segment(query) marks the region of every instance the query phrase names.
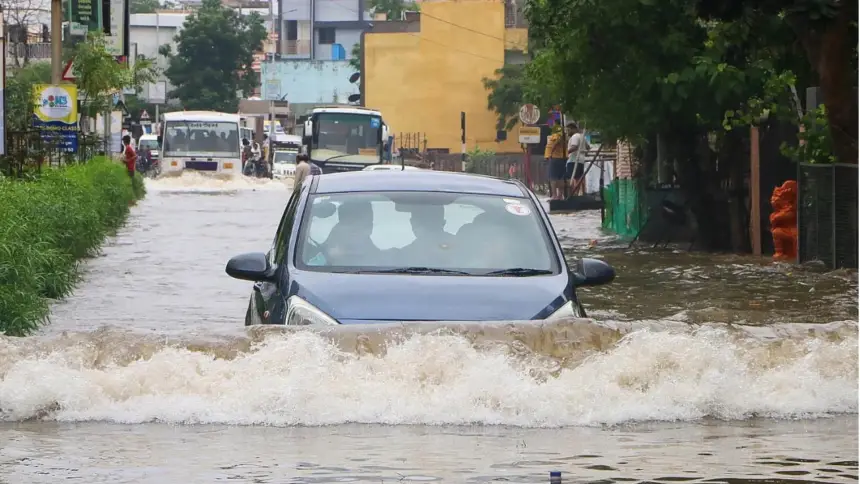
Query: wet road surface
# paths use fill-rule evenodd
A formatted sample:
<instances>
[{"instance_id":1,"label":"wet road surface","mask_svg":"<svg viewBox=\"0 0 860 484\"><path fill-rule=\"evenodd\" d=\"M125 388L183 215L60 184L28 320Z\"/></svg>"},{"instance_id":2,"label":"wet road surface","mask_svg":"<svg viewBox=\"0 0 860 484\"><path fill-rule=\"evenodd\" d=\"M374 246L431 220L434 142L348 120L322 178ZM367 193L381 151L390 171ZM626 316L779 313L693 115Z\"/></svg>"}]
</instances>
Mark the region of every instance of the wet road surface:
<instances>
[{"instance_id":1,"label":"wet road surface","mask_svg":"<svg viewBox=\"0 0 860 484\"><path fill-rule=\"evenodd\" d=\"M553 225L571 257L603 257L619 270L615 284L580 291L594 322L570 328L583 338L573 346L550 348L539 358L509 343L479 348L456 336L419 336L389 348L385 354L359 356L342 352L321 336L295 334L266 339L246 332L242 324L250 287L223 274L224 263L236 253L268 250L289 189L279 182L245 180L223 183L189 177L149 184L149 195L133 212L129 223L86 268L85 280L73 297L56 305L52 324L35 337L0 342L0 482L265 482L548 482L549 470L562 470L565 482L738 482L853 482L857 480L857 277L853 272L821 273L746 257L627 247L598 231L599 213L553 216Z\"/></svg>"}]
</instances>

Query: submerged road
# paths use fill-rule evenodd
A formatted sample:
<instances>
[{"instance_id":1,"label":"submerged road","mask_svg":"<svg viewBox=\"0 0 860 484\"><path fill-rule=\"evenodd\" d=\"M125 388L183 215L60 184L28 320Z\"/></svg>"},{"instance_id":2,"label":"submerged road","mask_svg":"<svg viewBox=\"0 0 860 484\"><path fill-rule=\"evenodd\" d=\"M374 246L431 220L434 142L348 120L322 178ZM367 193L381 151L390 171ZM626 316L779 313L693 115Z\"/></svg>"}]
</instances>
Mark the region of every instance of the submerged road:
<instances>
[{"instance_id":1,"label":"submerged road","mask_svg":"<svg viewBox=\"0 0 860 484\"><path fill-rule=\"evenodd\" d=\"M571 258L586 255L608 259L620 272L616 283L580 293L595 322L578 330L587 336L573 349L549 348L544 355L523 354L504 340L497 346L477 348L454 336L421 336L393 346L385 354L358 356L339 352L325 339L312 335L285 335L255 346L242 324L250 284L226 277L223 264L236 253L268 250L290 186L266 179L223 182L190 176L148 183L148 197L134 208L129 222L96 259L86 262L85 279L73 297L54 306L53 321L40 335L22 339L0 339L0 482L54 483L65 478L87 483L336 482L547 482L549 470L562 470L566 482L611 481L857 482L857 275L849 272L822 274L744 257L628 248L599 232L599 213L553 216L553 224ZM633 331L622 339L607 327ZM748 326L743 332L731 328L730 323Z\"/></svg>"}]
</instances>

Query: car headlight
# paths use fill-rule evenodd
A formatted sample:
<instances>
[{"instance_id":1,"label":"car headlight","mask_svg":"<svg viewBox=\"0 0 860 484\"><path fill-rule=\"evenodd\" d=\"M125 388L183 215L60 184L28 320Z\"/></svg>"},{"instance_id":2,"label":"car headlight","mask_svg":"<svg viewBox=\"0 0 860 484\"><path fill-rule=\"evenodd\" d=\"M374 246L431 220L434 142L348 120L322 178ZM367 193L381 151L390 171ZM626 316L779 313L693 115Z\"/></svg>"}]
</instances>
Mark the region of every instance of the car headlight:
<instances>
[{"instance_id":1,"label":"car headlight","mask_svg":"<svg viewBox=\"0 0 860 484\"><path fill-rule=\"evenodd\" d=\"M576 318L582 317L578 307L573 300L570 300L556 310L544 320L550 321L563 319Z\"/></svg>"},{"instance_id":2,"label":"car headlight","mask_svg":"<svg viewBox=\"0 0 860 484\"><path fill-rule=\"evenodd\" d=\"M322 311L298 296L291 296L287 301L287 312L285 320L285 325L339 325L340 323L336 320Z\"/></svg>"}]
</instances>

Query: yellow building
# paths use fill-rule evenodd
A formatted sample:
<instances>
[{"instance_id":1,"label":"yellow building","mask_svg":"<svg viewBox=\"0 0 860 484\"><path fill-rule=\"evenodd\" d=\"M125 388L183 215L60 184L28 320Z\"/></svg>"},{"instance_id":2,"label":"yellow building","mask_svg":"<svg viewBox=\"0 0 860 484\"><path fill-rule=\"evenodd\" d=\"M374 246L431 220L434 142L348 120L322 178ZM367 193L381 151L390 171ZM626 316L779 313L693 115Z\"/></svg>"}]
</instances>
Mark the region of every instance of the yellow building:
<instances>
[{"instance_id":1,"label":"yellow building","mask_svg":"<svg viewBox=\"0 0 860 484\"><path fill-rule=\"evenodd\" d=\"M461 151L460 112L466 112L466 150L472 150L476 146L501 152L521 152L515 129L509 133L506 141L496 142L496 114L487 108L487 95L482 79L495 77L495 71L503 66L507 54L522 53L527 49L527 31L523 28L506 28L506 8L503 0L423 0L420 5L421 12L402 21L377 22L362 38L363 56L362 63L363 105L380 110L393 133L421 133L427 139L426 148L448 148L453 154Z\"/></svg>"}]
</instances>

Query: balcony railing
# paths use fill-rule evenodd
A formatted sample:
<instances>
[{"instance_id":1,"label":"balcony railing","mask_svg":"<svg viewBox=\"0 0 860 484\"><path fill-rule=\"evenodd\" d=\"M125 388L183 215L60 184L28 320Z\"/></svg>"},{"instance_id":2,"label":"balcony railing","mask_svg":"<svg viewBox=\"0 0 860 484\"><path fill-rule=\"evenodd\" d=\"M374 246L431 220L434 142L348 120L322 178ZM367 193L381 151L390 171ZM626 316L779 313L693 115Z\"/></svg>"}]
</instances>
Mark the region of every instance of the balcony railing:
<instances>
[{"instance_id":1,"label":"balcony railing","mask_svg":"<svg viewBox=\"0 0 860 484\"><path fill-rule=\"evenodd\" d=\"M283 53L285 55L310 55L311 48L310 41L306 40L287 40L285 43L285 49Z\"/></svg>"},{"instance_id":2,"label":"balcony railing","mask_svg":"<svg viewBox=\"0 0 860 484\"><path fill-rule=\"evenodd\" d=\"M11 43L7 45L7 57L22 59L47 59L51 58L51 43L30 43L26 44L22 43Z\"/></svg>"}]
</instances>

